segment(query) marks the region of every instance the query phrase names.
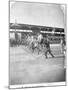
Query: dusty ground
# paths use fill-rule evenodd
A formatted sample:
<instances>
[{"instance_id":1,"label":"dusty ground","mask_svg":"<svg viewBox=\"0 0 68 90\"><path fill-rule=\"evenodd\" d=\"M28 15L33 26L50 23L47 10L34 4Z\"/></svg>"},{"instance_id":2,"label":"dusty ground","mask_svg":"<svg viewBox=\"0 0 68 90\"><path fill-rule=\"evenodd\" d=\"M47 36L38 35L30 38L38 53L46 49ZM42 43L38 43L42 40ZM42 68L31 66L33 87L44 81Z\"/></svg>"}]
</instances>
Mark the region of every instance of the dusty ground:
<instances>
[{"instance_id":1,"label":"dusty ground","mask_svg":"<svg viewBox=\"0 0 68 90\"><path fill-rule=\"evenodd\" d=\"M23 84L40 83L53 82L57 82L64 81L65 79L65 73L64 64L64 60L65 60L61 52L60 47L61 46L56 45L52 45L51 48L53 52L52 53L54 54L55 58L50 58L46 59L44 55L41 53L38 55L37 53L33 53L33 55L27 48L23 46L15 47L10 48L10 84L12 85Z\"/></svg>"}]
</instances>

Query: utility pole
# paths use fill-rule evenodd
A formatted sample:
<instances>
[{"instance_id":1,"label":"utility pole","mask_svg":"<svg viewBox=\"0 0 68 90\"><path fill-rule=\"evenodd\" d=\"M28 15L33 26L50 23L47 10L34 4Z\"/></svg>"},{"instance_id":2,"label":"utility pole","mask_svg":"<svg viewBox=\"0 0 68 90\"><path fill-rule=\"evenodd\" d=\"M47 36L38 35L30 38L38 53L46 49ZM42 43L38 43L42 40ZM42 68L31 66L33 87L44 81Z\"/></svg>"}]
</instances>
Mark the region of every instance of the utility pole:
<instances>
[{"instance_id":1,"label":"utility pole","mask_svg":"<svg viewBox=\"0 0 68 90\"><path fill-rule=\"evenodd\" d=\"M16 30L17 22L15 18L15 37L16 45L18 40L18 35Z\"/></svg>"}]
</instances>

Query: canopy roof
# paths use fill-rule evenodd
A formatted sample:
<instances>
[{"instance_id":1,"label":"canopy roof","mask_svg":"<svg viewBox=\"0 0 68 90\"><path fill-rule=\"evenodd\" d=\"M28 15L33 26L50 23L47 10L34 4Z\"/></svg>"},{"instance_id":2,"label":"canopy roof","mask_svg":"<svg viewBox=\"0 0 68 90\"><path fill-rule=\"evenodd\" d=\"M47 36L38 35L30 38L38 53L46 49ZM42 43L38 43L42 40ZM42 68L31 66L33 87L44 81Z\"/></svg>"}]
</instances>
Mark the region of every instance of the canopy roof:
<instances>
[{"instance_id":1,"label":"canopy roof","mask_svg":"<svg viewBox=\"0 0 68 90\"><path fill-rule=\"evenodd\" d=\"M16 29L21 30L19 29L23 30L27 30L38 31L53 31L51 30L55 29L55 32L64 32L64 28L51 27L43 26L34 25L24 24L18 24L10 23L10 29Z\"/></svg>"}]
</instances>

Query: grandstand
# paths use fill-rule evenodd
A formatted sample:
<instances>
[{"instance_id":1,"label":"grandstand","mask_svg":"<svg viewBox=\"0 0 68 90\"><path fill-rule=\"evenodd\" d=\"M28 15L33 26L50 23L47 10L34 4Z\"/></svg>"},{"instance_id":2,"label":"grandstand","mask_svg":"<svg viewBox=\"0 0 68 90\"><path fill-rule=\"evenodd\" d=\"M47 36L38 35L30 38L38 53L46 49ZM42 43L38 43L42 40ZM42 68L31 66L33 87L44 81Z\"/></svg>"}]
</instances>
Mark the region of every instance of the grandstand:
<instances>
[{"instance_id":1,"label":"grandstand","mask_svg":"<svg viewBox=\"0 0 68 90\"><path fill-rule=\"evenodd\" d=\"M25 36L29 33L34 34L32 33L37 34L38 32L42 33L43 37L44 35L44 38L47 33L49 37L51 43L59 43L61 38L64 36L65 38L65 35L64 28L51 27L43 26L34 25L24 24L19 24L15 23L14 25L14 23L10 23L10 39L14 33L14 37L13 35L14 39L16 36L15 35L15 31L20 39L21 41L24 37ZM59 38L58 39L58 37L59 37Z\"/></svg>"}]
</instances>

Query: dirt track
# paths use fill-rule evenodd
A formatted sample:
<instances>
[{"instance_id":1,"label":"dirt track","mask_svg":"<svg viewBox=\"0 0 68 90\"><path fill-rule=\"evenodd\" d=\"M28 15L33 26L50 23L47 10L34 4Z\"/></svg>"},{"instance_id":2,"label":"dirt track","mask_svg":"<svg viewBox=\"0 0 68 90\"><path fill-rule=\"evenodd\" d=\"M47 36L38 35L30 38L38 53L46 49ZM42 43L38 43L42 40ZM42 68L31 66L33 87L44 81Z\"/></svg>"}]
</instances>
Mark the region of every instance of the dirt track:
<instances>
[{"instance_id":1,"label":"dirt track","mask_svg":"<svg viewBox=\"0 0 68 90\"><path fill-rule=\"evenodd\" d=\"M64 67L64 59L62 55L60 50L60 46L51 46L51 48L53 52L52 52L55 56L55 58L50 58L46 59L44 55L43 55L41 52L39 56L37 53L32 54L28 49L23 46L19 46L21 47L10 48L10 84L14 85L19 84L27 84L36 83L34 84L39 83L53 82L57 82L64 81L65 79L65 75L64 70L65 72Z\"/></svg>"}]
</instances>

